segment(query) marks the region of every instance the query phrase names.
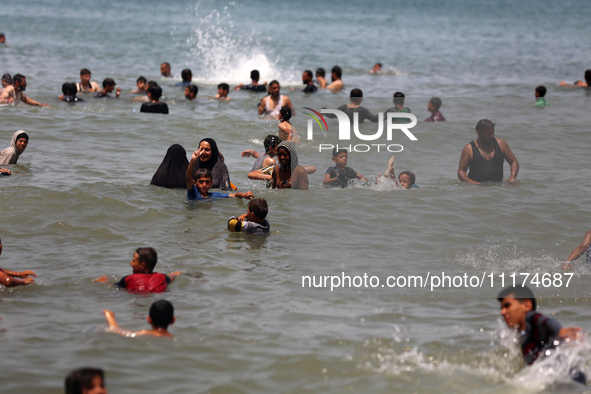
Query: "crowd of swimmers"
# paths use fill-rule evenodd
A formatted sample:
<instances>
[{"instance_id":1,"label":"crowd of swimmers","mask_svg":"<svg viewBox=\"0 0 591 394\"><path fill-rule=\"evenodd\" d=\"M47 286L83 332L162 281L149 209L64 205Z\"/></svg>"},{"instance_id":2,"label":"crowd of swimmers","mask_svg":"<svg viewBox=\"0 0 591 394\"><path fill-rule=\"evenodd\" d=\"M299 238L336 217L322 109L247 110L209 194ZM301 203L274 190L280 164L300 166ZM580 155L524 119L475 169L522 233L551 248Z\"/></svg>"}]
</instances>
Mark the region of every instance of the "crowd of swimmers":
<instances>
[{"instance_id":1,"label":"crowd of swimmers","mask_svg":"<svg viewBox=\"0 0 591 394\"><path fill-rule=\"evenodd\" d=\"M152 185L170 188L187 188L186 200L211 200L234 197L250 200L246 213L230 217L226 223L228 230L258 235L270 235L270 225L267 219L269 208L266 199L254 198L252 191L237 192L215 140L204 137L188 161L185 148L177 144L171 145L151 181ZM249 179L264 180L270 188L309 190L308 176L316 171L315 166L300 166L296 149L299 138L290 120L293 114L293 106L289 97L281 94L278 80L260 83L260 73L255 69L250 74L251 84L239 84L234 89L267 94L258 105L258 115L275 118L278 122L278 135L268 135L264 141L265 154L250 150L242 151L242 156L253 156L256 160L248 175ZM536 311L535 297L527 287L509 287L500 293L501 314L507 325L520 331L523 356L527 364L531 364L538 358L549 354L559 343L582 339L582 330L577 327L563 328L555 319L546 317ZM506 142L494 136L495 126L489 119L481 119L476 126L477 138L466 145L461 153L457 178L468 183L499 182L503 181L503 162L508 161L511 174L506 182L515 183L520 165ZM118 288L134 293L163 293L168 286L182 272L178 271L166 275L154 271L157 261L157 253L152 247L142 247L135 250L130 264L133 272L113 284ZM148 335L163 337L171 336L167 327L175 322L172 303L160 299L151 305L148 318L151 329L132 331L119 327L111 310L103 310L108 326L108 331L129 337ZM91 71L82 68L79 83L67 82L63 84L60 100L70 103L85 101L78 94L90 94L97 98L120 97L121 91L112 78L104 78L102 86L91 80ZM368 184L368 178L348 166L348 150L336 148L332 152L333 166L327 168L322 184L331 187L346 187L355 180ZM71 372L65 380L66 393L106 393L103 371L99 369L83 368ZM168 105L159 101L162 96L162 87L140 75L133 93L140 95L134 100L142 103L141 112L168 114ZM323 68L316 69L315 80L311 69L302 73L303 93L312 94L321 89L337 91L344 88L341 68L335 65L331 70L331 82L326 81L326 72ZM27 85L25 75L3 74L0 104L14 104L20 101L26 104L49 107L24 95ZM350 102L337 108L352 118L356 112L360 123L364 121L378 122L380 118L362 106L363 92L357 88L350 91ZM409 171L401 171L396 176L394 156L388 162L386 170L377 176L375 182L390 181L404 189L418 188L415 175ZM13 134L10 147L0 151L0 165L15 164L28 145L29 137L26 131L20 130ZM0 284L10 287L35 283L36 274L31 269L19 272L0 269ZM586 253L587 262L591 264L591 229L563 264L563 270L572 269L572 262ZM192 71L185 68L181 73L182 81L175 85L183 88L186 99L195 100L199 88L192 83ZM424 121L439 122L447 120L440 111L442 100L433 96L426 106L431 115ZM393 105L384 113L410 113L403 92L394 92ZM545 107L549 105L545 98L547 88L539 86L535 89L536 107ZM591 86L591 69L585 72L585 82L577 81L571 85L563 81L560 86L579 87ZM227 102L230 85L221 82L215 99ZM171 77L171 65L166 62L160 65L161 77ZM585 375L574 367L571 372L572 379L585 383ZM382 73L382 64L376 63L370 73L377 74ZM8 169L0 169L0 176L11 175ZM108 277L102 276L94 281L108 283ZM0 44L6 38L0 33ZM214 193L209 189L221 189ZM0 256L3 250L0 240Z\"/></svg>"}]
</instances>

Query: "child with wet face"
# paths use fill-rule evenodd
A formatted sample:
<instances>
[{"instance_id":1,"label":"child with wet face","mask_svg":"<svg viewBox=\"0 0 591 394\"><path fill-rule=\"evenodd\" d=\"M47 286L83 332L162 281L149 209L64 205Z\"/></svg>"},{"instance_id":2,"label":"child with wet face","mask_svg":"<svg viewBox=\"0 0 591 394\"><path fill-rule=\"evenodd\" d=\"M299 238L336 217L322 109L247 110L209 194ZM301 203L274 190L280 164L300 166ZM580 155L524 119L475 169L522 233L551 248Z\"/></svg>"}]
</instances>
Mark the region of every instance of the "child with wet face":
<instances>
[{"instance_id":1,"label":"child with wet face","mask_svg":"<svg viewBox=\"0 0 591 394\"><path fill-rule=\"evenodd\" d=\"M387 178L395 182L396 185L402 187L406 189L419 188L419 186L415 184L416 179L414 173L407 171L400 172L397 180L396 178L394 164L395 157L393 156L389 159L387 168L383 175ZM381 173L378 177L379 180Z\"/></svg>"},{"instance_id":2,"label":"child with wet face","mask_svg":"<svg viewBox=\"0 0 591 394\"><path fill-rule=\"evenodd\" d=\"M581 327L563 327L557 320L544 316L536 311L536 300L532 290L525 286L516 286L503 289L499 294L497 299L500 303L501 315L509 328L518 330L521 334L521 348L524 360L530 366L538 357L551 354L551 350L558 346L563 342L582 339L583 335ZM570 371L571 379L585 384L586 376L574 366Z\"/></svg>"},{"instance_id":3,"label":"child with wet face","mask_svg":"<svg viewBox=\"0 0 591 394\"><path fill-rule=\"evenodd\" d=\"M367 183L367 178L357 172L353 169L346 166L348 162L348 154L346 149L341 149L333 148L332 159L335 163L335 166L327 169L323 183L328 186L344 188L348 186L349 182L354 179L360 179Z\"/></svg>"},{"instance_id":4,"label":"child with wet face","mask_svg":"<svg viewBox=\"0 0 591 394\"><path fill-rule=\"evenodd\" d=\"M202 200L216 198L223 198L234 197L248 199L253 199L254 197L252 192L225 193L215 192L210 193L209 190L213 184L212 174L207 168L198 168L193 177L194 168L197 161L203 155L211 155L211 150L207 153L204 148L200 147L199 151L194 151L186 173L186 186L188 190L187 195L187 200Z\"/></svg>"}]
</instances>

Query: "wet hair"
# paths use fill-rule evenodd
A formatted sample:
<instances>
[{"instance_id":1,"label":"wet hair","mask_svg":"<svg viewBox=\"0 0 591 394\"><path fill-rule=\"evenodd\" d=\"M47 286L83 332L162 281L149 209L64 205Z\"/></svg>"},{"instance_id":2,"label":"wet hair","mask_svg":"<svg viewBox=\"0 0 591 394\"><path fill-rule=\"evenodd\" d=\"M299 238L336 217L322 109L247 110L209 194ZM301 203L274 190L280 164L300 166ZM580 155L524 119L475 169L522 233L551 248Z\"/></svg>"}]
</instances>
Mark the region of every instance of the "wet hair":
<instances>
[{"instance_id":1,"label":"wet hair","mask_svg":"<svg viewBox=\"0 0 591 394\"><path fill-rule=\"evenodd\" d=\"M326 73L324 69L325 68L318 68L316 71L316 75L319 76L325 77Z\"/></svg>"},{"instance_id":2,"label":"wet hair","mask_svg":"<svg viewBox=\"0 0 591 394\"><path fill-rule=\"evenodd\" d=\"M477 124L475 128L477 132L478 131L481 131L490 129L495 127L495 124L491 121L487 119L481 119Z\"/></svg>"},{"instance_id":3,"label":"wet hair","mask_svg":"<svg viewBox=\"0 0 591 394\"><path fill-rule=\"evenodd\" d=\"M152 322L152 326L155 328L160 328L167 329L169 325L173 322L174 318L174 308L172 304L168 301L163 299L154 302L151 306L149 312L149 316Z\"/></svg>"},{"instance_id":4,"label":"wet hair","mask_svg":"<svg viewBox=\"0 0 591 394\"><path fill-rule=\"evenodd\" d=\"M91 73L90 69L84 68L80 70L80 76L86 75L90 75Z\"/></svg>"},{"instance_id":5,"label":"wet hair","mask_svg":"<svg viewBox=\"0 0 591 394\"><path fill-rule=\"evenodd\" d=\"M153 100L158 100L162 95L162 88L159 86L150 86L147 91L151 96Z\"/></svg>"},{"instance_id":6,"label":"wet hair","mask_svg":"<svg viewBox=\"0 0 591 394\"><path fill-rule=\"evenodd\" d=\"M266 200L262 198L255 198L248 203L248 210L254 214L258 219L263 220L265 219L268 213L268 205Z\"/></svg>"},{"instance_id":7,"label":"wet hair","mask_svg":"<svg viewBox=\"0 0 591 394\"><path fill-rule=\"evenodd\" d=\"M156 265L157 261L157 252L153 248L149 247L141 247L136 249L135 253L139 254L139 261L145 263L147 270L151 273Z\"/></svg>"},{"instance_id":8,"label":"wet hair","mask_svg":"<svg viewBox=\"0 0 591 394\"><path fill-rule=\"evenodd\" d=\"M157 82L155 81L151 80L147 82L148 88L154 86L159 86Z\"/></svg>"},{"instance_id":9,"label":"wet hair","mask_svg":"<svg viewBox=\"0 0 591 394\"><path fill-rule=\"evenodd\" d=\"M440 98L436 97L432 97L429 102L431 104L435 111L438 111L440 108L442 104L442 100Z\"/></svg>"},{"instance_id":10,"label":"wet hair","mask_svg":"<svg viewBox=\"0 0 591 394\"><path fill-rule=\"evenodd\" d=\"M355 88L356 89L352 89L350 93L350 101L356 104L359 104L361 101L362 96L363 98L363 93L361 89Z\"/></svg>"},{"instance_id":11,"label":"wet hair","mask_svg":"<svg viewBox=\"0 0 591 394\"><path fill-rule=\"evenodd\" d=\"M395 92L393 96L393 103L395 104L404 105L405 98L405 94L402 92Z\"/></svg>"},{"instance_id":12,"label":"wet hair","mask_svg":"<svg viewBox=\"0 0 591 394\"><path fill-rule=\"evenodd\" d=\"M23 79L25 79L27 78L23 75L19 73L17 74L15 74L12 78L12 84L16 84L17 82L21 83Z\"/></svg>"},{"instance_id":13,"label":"wet hair","mask_svg":"<svg viewBox=\"0 0 591 394\"><path fill-rule=\"evenodd\" d=\"M13 79L12 77L9 73L5 73L4 75L3 73L1 80L9 84L12 84Z\"/></svg>"},{"instance_id":14,"label":"wet hair","mask_svg":"<svg viewBox=\"0 0 591 394\"><path fill-rule=\"evenodd\" d=\"M537 93L539 97L545 97L547 90L547 88L545 86L541 85L536 87L535 92Z\"/></svg>"},{"instance_id":15,"label":"wet hair","mask_svg":"<svg viewBox=\"0 0 591 394\"><path fill-rule=\"evenodd\" d=\"M75 83L69 82L67 82L62 85L62 93L67 96L75 96L77 92L77 87Z\"/></svg>"},{"instance_id":16,"label":"wet hair","mask_svg":"<svg viewBox=\"0 0 591 394\"><path fill-rule=\"evenodd\" d=\"M196 85L192 84L191 84L186 87L190 90L191 94L192 92L196 97L198 93L198 87Z\"/></svg>"},{"instance_id":17,"label":"wet hair","mask_svg":"<svg viewBox=\"0 0 591 394\"><path fill-rule=\"evenodd\" d=\"M209 178L210 180L214 180L213 179L211 172L206 168L198 168L195 172L193 178L194 182L195 181L201 178Z\"/></svg>"},{"instance_id":18,"label":"wet hair","mask_svg":"<svg viewBox=\"0 0 591 394\"><path fill-rule=\"evenodd\" d=\"M114 86L116 85L115 81L111 78L105 78L102 83L103 88L105 88L109 86Z\"/></svg>"},{"instance_id":19,"label":"wet hair","mask_svg":"<svg viewBox=\"0 0 591 394\"><path fill-rule=\"evenodd\" d=\"M226 83L221 83L218 85L218 89L220 89L220 88L226 91L230 90L229 89L229 85Z\"/></svg>"},{"instance_id":20,"label":"wet hair","mask_svg":"<svg viewBox=\"0 0 591 394\"><path fill-rule=\"evenodd\" d=\"M381 69L383 65L381 64L383 63L378 63L380 62L376 63L376 65L378 65Z\"/></svg>"},{"instance_id":21,"label":"wet hair","mask_svg":"<svg viewBox=\"0 0 591 394\"><path fill-rule=\"evenodd\" d=\"M275 84L280 85L278 81L276 80L272 80L269 84L268 86L270 87L271 86Z\"/></svg>"},{"instance_id":22,"label":"wet hair","mask_svg":"<svg viewBox=\"0 0 591 394\"><path fill-rule=\"evenodd\" d=\"M311 70L305 70L303 73L307 75L308 77L313 78L313 74Z\"/></svg>"},{"instance_id":23,"label":"wet hair","mask_svg":"<svg viewBox=\"0 0 591 394\"><path fill-rule=\"evenodd\" d=\"M0 32L0 38L5 38L5 34Z\"/></svg>"},{"instance_id":24,"label":"wet hair","mask_svg":"<svg viewBox=\"0 0 591 394\"><path fill-rule=\"evenodd\" d=\"M147 83L147 79L143 76L141 76L137 78L136 83L143 82L144 84Z\"/></svg>"},{"instance_id":25,"label":"wet hair","mask_svg":"<svg viewBox=\"0 0 591 394\"><path fill-rule=\"evenodd\" d=\"M189 69L184 69L181 71L181 75L183 82L190 82L192 78L192 71Z\"/></svg>"},{"instance_id":26,"label":"wet hair","mask_svg":"<svg viewBox=\"0 0 591 394\"><path fill-rule=\"evenodd\" d=\"M409 176L409 181L410 179L411 185L412 185L416 183L416 179L415 174L409 171L401 171L398 176L400 177L400 175L405 175Z\"/></svg>"},{"instance_id":27,"label":"wet hair","mask_svg":"<svg viewBox=\"0 0 591 394\"><path fill-rule=\"evenodd\" d=\"M342 74L342 69L337 65L336 65L331 69L331 73L333 73L339 78L341 78Z\"/></svg>"},{"instance_id":28,"label":"wet hair","mask_svg":"<svg viewBox=\"0 0 591 394\"><path fill-rule=\"evenodd\" d=\"M260 75L259 71L255 69L251 71L250 76L251 79L258 82Z\"/></svg>"},{"instance_id":29,"label":"wet hair","mask_svg":"<svg viewBox=\"0 0 591 394\"><path fill-rule=\"evenodd\" d=\"M584 76L586 82L590 87L591 85L591 69L587 69L589 70L586 70Z\"/></svg>"},{"instance_id":30,"label":"wet hair","mask_svg":"<svg viewBox=\"0 0 591 394\"><path fill-rule=\"evenodd\" d=\"M499 293L497 298L500 303L503 299L509 297L507 296L512 296L516 299L521 303L529 298L532 304L532 310L535 311L537 306L536 305L536 300L534 295L531 289L526 286L511 286L504 289Z\"/></svg>"},{"instance_id":31,"label":"wet hair","mask_svg":"<svg viewBox=\"0 0 591 394\"><path fill-rule=\"evenodd\" d=\"M165 65L170 68L171 66L169 62L164 62L160 65Z\"/></svg>"},{"instance_id":32,"label":"wet hair","mask_svg":"<svg viewBox=\"0 0 591 394\"><path fill-rule=\"evenodd\" d=\"M269 152L269 148L278 146L282 141L278 136L274 135L269 135L264 139L264 144L265 150L268 155Z\"/></svg>"},{"instance_id":33,"label":"wet hair","mask_svg":"<svg viewBox=\"0 0 591 394\"><path fill-rule=\"evenodd\" d=\"M332 157L336 157L335 158L341 153L345 153L348 154L348 153L347 149L343 148L334 147L332 153Z\"/></svg>"},{"instance_id":34,"label":"wet hair","mask_svg":"<svg viewBox=\"0 0 591 394\"><path fill-rule=\"evenodd\" d=\"M292 112L291 107L287 106L283 106L280 110L280 114L283 121L288 121L290 120L292 116Z\"/></svg>"},{"instance_id":35,"label":"wet hair","mask_svg":"<svg viewBox=\"0 0 591 394\"><path fill-rule=\"evenodd\" d=\"M82 394L85 389L89 389L91 385L93 379L98 375L104 382L104 373L102 369L87 367L74 370L69 373L65 379L65 394Z\"/></svg>"}]
</instances>

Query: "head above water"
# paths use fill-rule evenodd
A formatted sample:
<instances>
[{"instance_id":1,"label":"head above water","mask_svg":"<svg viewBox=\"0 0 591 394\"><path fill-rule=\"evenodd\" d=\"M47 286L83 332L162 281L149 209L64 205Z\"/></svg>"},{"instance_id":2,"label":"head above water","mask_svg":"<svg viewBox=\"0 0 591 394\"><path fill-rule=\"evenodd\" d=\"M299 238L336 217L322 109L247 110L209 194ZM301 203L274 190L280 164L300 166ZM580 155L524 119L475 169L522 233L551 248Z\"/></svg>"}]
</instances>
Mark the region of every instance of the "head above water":
<instances>
[{"instance_id":1,"label":"head above water","mask_svg":"<svg viewBox=\"0 0 591 394\"><path fill-rule=\"evenodd\" d=\"M93 392L106 393L106 390L93 387L94 383L93 380L98 377L101 385L104 385L104 373L102 369L87 367L72 370L65 379L65 394L83 394ZM89 391L94 389L97 391Z\"/></svg>"},{"instance_id":2,"label":"head above water","mask_svg":"<svg viewBox=\"0 0 591 394\"><path fill-rule=\"evenodd\" d=\"M537 86L535 90L536 96L537 97L545 97L547 90L545 86L541 85L539 86Z\"/></svg>"},{"instance_id":3,"label":"head above water","mask_svg":"<svg viewBox=\"0 0 591 394\"><path fill-rule=\"evenodd\" d=\"M183 82L191 82L192 78L192 71L189 69L183 69L181 73L181 77Z\"/></svg>"},{"instance_id":4,"label":"head above water","mask_svg":"<svg viewBox=\"0 0 591 394\"><path fill-rule=\"evenodd\" d=\"M193 177L193 180L196 181L199 179L205 178L211 180L212 180L212 175L210 171L208 169L204 168L198 168L195 173Z\"/></svg>"},{"instance_id":5,"label":"head above water","mask_svg":"<svg viewBox=\"0 0 591 394\"><path fill-rule=\"evenodd\" d=\"M291 107L287 106L282 106L280 110L280 112L281 120L289 122L292 116L292 111Z\"/></svg>"},{"instance_id":6,"label":"head above water","mask_svg":"<svg viewBox=\"0 0 591 394\"><path fill-rule=\"evenodd\" d=\"M12 84L13 79L12 78L11 74L7 73L6 73L4 74L3 74L1 79L3 87Z\"/></svg>"},{"instance_id":7,"label":"head above water","mask_svg":"<svg viewBox=\"0 0 591 394\"><path fill-rule=\"evenodd\" d=\"M342 69L337 65L335 65L331 70L331 72L333 79L341 79L342 75Z\"/></svg>"},{"instance_id":8,"label":"head above water","mask_svg":"<svg viewBox=\"0 0 591 394\"><path fill-rule=\"evenodd\" d=\"M261 220L264 220L268 214L268 204L266 200L262 198L255 198L248 203L248 210L253 213L256 217L257 218Z\"/></svg>"},{"instance_id":9,"label":"head above water","mask_svg":"<svg viewBox=\"0 0 591 394\"><path fill-rule=\"evenodd\" d=\"M396 106L397 105L403 106L405 101L405 94L402 92L397 91L399 92L395 92L393 96L393 102Z\"/></svg>"},{"instance_id":10,"label":"head above water","mask_svg":"<svg viewBox=\"0 0 591 394\"><path fill-rule=\"evenodd\" d=\"M191 100L195 99L198 93L198 88L196 85L190 84L185 89L185 97L190 100Z\"/></svg>"},{"instance_id":11,"label":"head above water","mask_svg":"<svg viewBox=\"0 0 591 394\"><path fill-rule=\"evenodd\" d=\"M323 68L317 68L316 73L316 77L325 77L326 73L325 69Z\"/></svg>"},{"instance_id":12,"label":"head above water","mask_svg":"<svg viewBox=\"0 0 591 394\"><path fill-rule=\"evenodd\" d=\"M62 92L64 96L76 96L77 92L77 88L75 83L69 82L67 82L62 85Z\"/></svg>"},{"instance_id":13,"label":"head above water","mask_svg":"<svg viewBox=\"0 0 591 394\"><path fill-rule=\"evenodd\" d=\"M149 315L151 323L154 328L158 328L167 329L169 325L174 322L174 309L173 304L166 300L159 300L152 303L149 311Z\"/></svg>"},{"instance_id":14,"label":"head above water","mask_svg":"<svg viewBox=\"0 0 591 394\"><path fill-rule=\"evenodd\" d=\"M135 253L137 253L140 262L145 264L148 272L152 273L157 263L157 252L153 248L149 247L141 247L136 249Z\"/></svg>"},{"instance_id":15,"label":"head above water","mask_svg":"<svg viewBox=\"0 0 591 394\"><path fill-rule=\"evenodd\" d=\"M278 136L274 135L267 135L264 141L264 145L266 153L269 154L269 149L274 148L276 148L282 141Z\"/></svg>"},{"instance_id":16,"label":"head above water","mask_svg":"<svg viewBox=\"0 0 591 394\"><path fill-rule=\"evenodd\" d=\"M116 84L116 82L111 78L105 78L102 83L103 88L114 87Z\"/></svg>"},{"instance_id":17,"label":"head above water","mask_svg":"<svg viewBox=\"0 0 591 394\"><path fill-rule=\"evenodd\" d=\"M162 88L159 86L152 86L148 88L147 92L151 97L152 100L159 100L162 95Z\"/></svg>"},{"instance_id":18,"label":"head above water","mask_svg":"<svg viewBox=\"0 0 591 394\"><path fill-rule=\"evenodd\" d=\"M401 171L403 172L399 173L398 180L401 185L407 189L408 189L413 185L416 183L416 179L415 174L409 171Z\"/></svg>"},{"instance_id":19,"label":"head above water","mask_svg":"<svg viewBox=\"0 0 591 394\"><path fill-rule=\"evenodd\" d=\"M429 102L430 106L431 104L432 110L435 112L440 110L442 104L442 100L438 97L432 97Z\"/></svg>"},{"instance_id":20,"label":"head above water","mask_svg":"<svg viewBox=\"0 0 591 394\"><path fill-rule=\"evenodd\" d=\"M514 286L516 287L511 286L504 289L499 293L497 298L499 302L502 302L504 298L510 297L514 298L522 302L529 300L532 306L531 310L536 310L537 306L535 297L532 291L529 287L525 286Z\"/></svg>"},{"instance_id":21,"label":"head above water","mask_svg":"<svg viewBox=\"0 0 591 394\"><path fill-rule=\"evenodd\" d=\"M495 128L495 124L491 121L487 119L481 119L477 124L475 128L477 132L493 129Z\"/></svg>"},{"instance_id":22,"label":"head above water","mask_svg":"<svg viewBox=\"0 0 591 394\"><path fill-rule=\"evenodd\" d=\"M352 89L350 93L350 101L355 104L359 104L362 102L363 94L362 90L357 88L353 89Z\"/></svg>"},{"instance_id":23,"label":"head above water","mask_svg":"<svg viewBox=\"0 0 591 394\"><path fill-rule=\"evenodd\" d=\"M260 74L258 70L255 69L251 71L250 76L251 80L255 82L258 82L260 78Z\"/></svg>"},{"instance_id":24,"label":"head above water","mask_svg":"<svg viewBox=\"0 0 591 394\"><path fill-rule=\"evenodd\" d=\"M584 77L586 82L589 87L591 87L591 69L589 69L585 71Z\"/></svg>"}]
</instances>

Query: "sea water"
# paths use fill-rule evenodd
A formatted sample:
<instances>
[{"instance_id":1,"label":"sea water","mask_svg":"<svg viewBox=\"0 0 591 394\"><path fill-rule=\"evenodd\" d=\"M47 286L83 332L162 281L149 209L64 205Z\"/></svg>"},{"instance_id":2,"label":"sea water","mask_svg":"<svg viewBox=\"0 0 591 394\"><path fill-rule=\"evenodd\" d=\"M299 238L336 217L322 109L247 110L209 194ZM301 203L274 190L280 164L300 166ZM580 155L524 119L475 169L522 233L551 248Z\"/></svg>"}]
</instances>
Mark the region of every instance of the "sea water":
<instances>
[{"instance_id":1,"label":"sea water","mask_svg":"<svg viewBox=\"0 0 591 394\"><path fill-rule=\"evenodd\" d=\"M11 177L0 179L1 235L4 248L0 266L12 270L34 269L37 285L0 290L1 393L60 393L66 373L83 365L104 368L111 393L348 392L502 392L583 391L569 380L565 364L576 364L590 376L591 354L588 342L560 349L560 361L546 360L535 368L524 368L514 333L501 322L496 296L504 285L525 279L538 296L539 311L589 332L588 270L579 262L568 285L560 266L589 228L589 170L588 139L591 97L586 90L558 87L559 81L582 79L587 63L590 3L573 1L450 1L298 2L126 1L21 1L0 7L1 26L9 45L0 47L0 72L26 74L30 98L52 105L50 110L20 105L1 107L0 141L7 147L15 130L26 129L31 139ZM325 169L333 164L329 150L319 151L319 144L336 144L337 121L327 120L328 130L313 126L313 140L307 139L308 107L318 111L347 103L351 87L364 90L363 105L376 114L392 106L392 93L402 90L419 122L412 130L418 141L411 141L400 131L377 143L402 145L402 152L351 151L348 165L370 180L344 189L322 188ZM185 202L186 191L148 186L169 145L181 143L190 154L204 136L216 139L235 185L269 201L270 237L252 237L226 231L227 218L246 212L247 201L231 199L203 203ZM227 104L211 100L218 83L248 83L251 69L260 69L262 82L277 79L296 108L292 121L303 142L297 147L300 163L317 167L308 192L266 189L264 183L247 179L253 160L239 155L243 149L263 150L262 139L277 132L277 122L257 117L258 96L232 90ZM459 181L456 174L461 149L476 136L474 126L483 117L496 123L496 136L506 140L521 164L517 184L469 185ZM113 281L132 272L129 263L136 247L151 246L158 251L157 272L184 271L166 293L142 296L127 294L91 280L105 274ZM145 318L151 303L163 297L175 305L174 339L144 337L131 339L106 333L102 309L113 309L121 326L134 330L148 328ZM123 90L121 98L101 101L80 94L87 102L70 106L57 100L63 82L78 81L80 68L90 68L94 82L111 76ZM344 91L302 96L301 71L338 65L343 69ZM139 74L159 82L171 115L141 114L131 92ZM389 183L373 184L393 154L397 171L414 171L420 189L403 190ZM187 102L177 84L182 68L191 68L199 91L196 102ZM424 123L430 97L441 96L446 123ZM426 287L381 287L387 277L422 277ZM542 110L533 107L535 86L546 85L550 106ZM327 280L327 288L301 288L306 277ZM170 61L174 79L159 77L159 64ZM450 286L432 287L434 276L450 276ZM346 276L352 277L352 287L329 287ZM368 74L375 61L384 64L383 74ZM363 134L376 133L377 124L360 125ZM544 274L551 274L551 283L540 281ZM369 285L355 287L366 275Z\"/></svg>"}]
</instances>

